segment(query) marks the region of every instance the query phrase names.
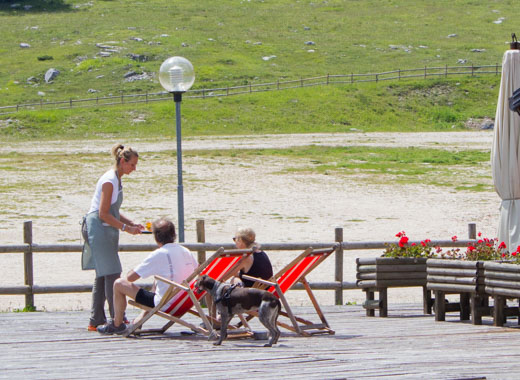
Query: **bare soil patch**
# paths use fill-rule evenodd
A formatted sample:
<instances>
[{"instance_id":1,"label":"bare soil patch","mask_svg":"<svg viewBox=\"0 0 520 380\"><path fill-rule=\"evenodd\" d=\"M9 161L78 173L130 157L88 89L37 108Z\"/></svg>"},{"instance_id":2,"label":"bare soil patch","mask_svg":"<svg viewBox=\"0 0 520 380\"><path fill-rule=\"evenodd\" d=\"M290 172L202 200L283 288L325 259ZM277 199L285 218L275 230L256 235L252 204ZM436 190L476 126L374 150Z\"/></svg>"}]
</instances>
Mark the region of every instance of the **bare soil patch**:
<instances>
[{"instance_id":1,"label":"bare soil patch","mask_svg":"<svg viewBox=\"0 0 520 380\"><path fill-rule=\"evenodd\" d=\"M195 225L198 219L205 219L207 241L216 243L229 242L238 226L250 226L256 230L258 242L313 242L334 241L334 227L344 227L344 240L357 241L393 240L396 232L405 230L411 239L448 239L454 235L466 238L468 222L476 222L478 230L486 236L494 237L497 231L500 199L494 192L460 192L447 188L413 185L371 184L355 176L292 173L278 174L282 168L299 165L277 157L252 157L246 161L217 156L213 157L187 157L183 160L184 180L186 241L196 242ZM65 243L80 243L79 220L88 209L97 178L111 165L109 151L114 141L90 141L11 143L0 146L0 154L33 152L37 154L24 164L24 170L13 170L0 162L0 202L3 206L0 222L0 245L14 245L23 243L23 221L33 220L34 242L38 244ZM183 149L257 149L267 147L279 148L313 144L334 145L409 146L451 149L491 149L493 131L475 132L425 133L318 134L188 138L183 141ZM175 156L158 153L175 150L175 141L132 140L123 142L136 148L140 154L139 170L124 179L123 213L137 222L145 222L165 215L177 221L177 181ZM60 254L35 254L35 283L40 284L91 283L94 273L80 270L80 257L78 253ZM83 309L89 307L90 294L36 296L36 303L39 308L53 309ZM23 284L22 254L1 254L0 259L4 269L0 287ZM381 252L347 252L345 259L345 281L355 281L355 258L364 255L377 255ZM329 258L310 280L329 281L334 280L334 260ZM0 296L0 311L23 306L23 296ZM50 163L54 153L70 153L70 169L65 172ZM420 300L420 291L404 290L389 294L402 302ZM122 254L125 273L141 261L145 254ZM284 265L296 252L272 252L271 256L276 269ZM152 243L151 235L133 236L121 234L121 243ZM361 302L364 296L360 290L345 291L345 301ZM83 160L82 153L107 153L100 161ZM325 303L333 303L332 291L319 291L319 297ZM293 301L304 303L303 293L294 292ZM22 190L16 185L24 181L32 184Z\"/></svg>"}]
</instances>

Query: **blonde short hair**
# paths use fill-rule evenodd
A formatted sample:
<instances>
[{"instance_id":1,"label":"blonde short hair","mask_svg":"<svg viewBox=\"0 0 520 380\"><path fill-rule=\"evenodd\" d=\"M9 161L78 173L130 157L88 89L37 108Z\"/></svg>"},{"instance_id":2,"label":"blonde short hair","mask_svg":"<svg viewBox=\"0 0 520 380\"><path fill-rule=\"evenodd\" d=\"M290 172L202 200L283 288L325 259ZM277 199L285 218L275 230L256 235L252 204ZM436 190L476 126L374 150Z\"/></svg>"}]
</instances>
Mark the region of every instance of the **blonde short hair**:
<instances>
[{"instance_id":1,"label":"blonde short hair","mask_svg":"<svg viewBox=\"0 0 520 380\"><path fill-rule=\"evenodd\" d=\"M256 235L253 229L249 228L239 228L236 233L236 237L241 239L246 245L247 247L251 247L255 243Z\"/></svg>"}]
</instances>

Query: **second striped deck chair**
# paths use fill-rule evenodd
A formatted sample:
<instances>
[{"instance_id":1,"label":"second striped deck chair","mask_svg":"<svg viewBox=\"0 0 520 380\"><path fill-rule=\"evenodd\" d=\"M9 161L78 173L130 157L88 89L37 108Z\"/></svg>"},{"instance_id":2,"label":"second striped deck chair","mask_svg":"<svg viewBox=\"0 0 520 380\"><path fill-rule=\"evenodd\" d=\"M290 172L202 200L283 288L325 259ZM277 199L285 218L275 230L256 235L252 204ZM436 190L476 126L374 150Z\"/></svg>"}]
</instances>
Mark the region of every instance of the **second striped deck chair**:
<instances>
[{"instance_id":1,"label":"second striped deck chair","mask_svg":"<svg viewBox=\"0 0 520 380\"><path fill-rule=\"evenodd\" d=\"M223 282L235 275L242 260L252 254L252 249L244 250L225 250L221 247L210 257L203 263L181 284L176 283L160 276L155 276L155 280L164 282L169 284L169 288L161 300L159 304L152 308L139 304L133 300L129 300L129 304L144 310L144 314L137 318L134 324L130 325L124 335L164 334L168 328L177 323L186 327L196 332L206 335L210 335L214 333L210 319L204 312L199 302L206 292L199 292L194 286L199 275L205 274L219 281ZM150 329L146 330L142 329L143 324L154 315L165 318L169 321L160 329ZM191 313L201 318L204 323L205 328L186 321L182 317L187 313Z\"/></svg>"},{"instance_id":2,"label":"second striped deck chair","mask_svg":"<svg viewBox=\"0 0 520 380\"><path fill-rule=\"evenodd\" d=\"M316 249L308 248L282 269L273 277L273 281L269 281L244 275L242 277L256 282L255 287L265 289L279 297L285 310L281 311L280 315L288 318L290 323L285 323L278 320L277 324L302 336L308 336L316 334L332 334L336 333L330 327L305 277L336 250L336 246L324 249ZM284 294L291 289L298 282L302 283L322 323L315 323L294 315ZM254 317L257 313L248 313Z\"/></svg>"}]
</instances>

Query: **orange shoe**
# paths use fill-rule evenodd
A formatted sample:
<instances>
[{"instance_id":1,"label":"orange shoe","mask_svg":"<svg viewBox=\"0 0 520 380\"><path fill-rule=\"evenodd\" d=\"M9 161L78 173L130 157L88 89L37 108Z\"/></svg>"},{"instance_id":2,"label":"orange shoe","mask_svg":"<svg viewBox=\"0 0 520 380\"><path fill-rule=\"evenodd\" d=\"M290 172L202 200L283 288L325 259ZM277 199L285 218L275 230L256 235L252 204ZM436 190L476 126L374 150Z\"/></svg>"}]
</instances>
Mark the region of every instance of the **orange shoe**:
<instances>
[{"instance_id":1,"label":"orange shoe","mask_svg":"<svg viewBox=\"0 0 520 380\"><path fill-rule=\"evenodd\" d=\"M97 331L97 327L96 326L88 325L87 331L88 330L89 332L93 332Z\"/></svg>"}]
</instances>

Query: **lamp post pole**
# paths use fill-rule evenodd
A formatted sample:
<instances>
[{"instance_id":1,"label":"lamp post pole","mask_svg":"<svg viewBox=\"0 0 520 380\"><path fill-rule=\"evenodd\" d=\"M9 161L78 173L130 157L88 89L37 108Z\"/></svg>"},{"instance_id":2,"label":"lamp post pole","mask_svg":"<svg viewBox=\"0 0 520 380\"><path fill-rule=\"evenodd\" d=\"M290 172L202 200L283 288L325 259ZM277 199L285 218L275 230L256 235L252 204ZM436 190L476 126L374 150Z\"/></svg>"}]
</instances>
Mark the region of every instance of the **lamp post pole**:
<instances>
[{"instance_id":1,"label":"lamp post pole","mask_svg":"<svg viewBox=\"0 0 520 380\"><path fill-rule=\"evenodd\" d=\"M179 242L185 242L184 229L184 201L183 190L182 167L181 124L181 108L182 94L190 89L194 82L195 76L192 64L186 58L175 56L167 59L162 63L159 72L159 80L164 89L173 94L173 99L175 103L176 122L177 158L177 166L178 184L177 188L178 208L178 230Z\"/></svg>"},{"instance_id":2,"label":"lamp post pole","mask_svg":"<svg viewBox=\"0 0 520 380\"><path fill-rule=\"evenodd\" d=\"M177 158L177 170L178 184L177 188L178 202L178 222L179 238L179 242L184 242L184 211L183 188L182 165L181 123L181 110L182 92L173 92L174 97L176 118L176 130L177 152L176 150Z\"/></svg>"}]
</instances>

